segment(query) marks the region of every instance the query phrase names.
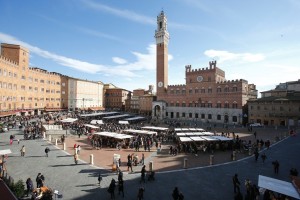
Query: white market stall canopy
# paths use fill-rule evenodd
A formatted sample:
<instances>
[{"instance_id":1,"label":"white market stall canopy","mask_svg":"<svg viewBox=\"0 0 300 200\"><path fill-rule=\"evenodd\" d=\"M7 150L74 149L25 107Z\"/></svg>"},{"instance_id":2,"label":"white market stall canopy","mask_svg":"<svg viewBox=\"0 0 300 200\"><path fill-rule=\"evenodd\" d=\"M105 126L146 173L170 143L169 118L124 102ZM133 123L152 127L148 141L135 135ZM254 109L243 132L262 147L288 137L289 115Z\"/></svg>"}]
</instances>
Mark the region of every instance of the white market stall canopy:
<instances>
[{"instance_id":1,"label":"white market stall canopy","mask_svg":"<svg viewBox=\"0 0 300 200\"><path fill-rule=\"evenodd\" d=\"M92 125L88 124L84 124L84 126L94 129L98 129L100 127Z\"/></svg>"},{"instance_id":2,"label":"white market stall canopy","mask_svg":"<svg viewBox=\"0 0 300 200\"><path fill-rule=\"evenodd\" d=\"M210 132L179 132L175 134L178 136L213 136L214 134Z\"/></svg>"},{"instance_id":3,"label":"white market stall canopy","mask_svg":"<svg viewBox=\"0 0 300 200\"><path fill-rule=\"evenodd\" d=\"M229 141L234 140L232 138L228 138L223 136L210 136L212 137L222 141Z\"/></svg>"},{"instance_id":4,"label":"white market stall canopy","mask_svg":"<svg viewBox=\"0 0 300 200\"><path fill-rule=\"evenodd\" d=\"M296 189L293 185L292 183L276 179L260 175L259 174L258 185L259 187L267 189L272 191L292 197L296 199L300 199L300 196Z\"/></svg>"},{"instance_id":5,"label":"white market stall canopy","mask_svg":"<svg viewBox=\"0 0 300 200\"><path fill-rule=\"evenodd\" d=\"M179 137L180 141L183 142L191 142L193 140L191 138L187 137Z\"/></svg>"},{"instance_id":6,"label":"white market stall canopy","mask_svg":"<svg viewBox=\"0 0 300 200\"><path fill-rule=\"evenodd\" d=\"M175 132L204 132L205 130L201 128L175 128L175 130L174 128Z\"/></svg>"},{"instance_id":7,"label":"white market stall canopy","mask_svg":"<svg viewBox=\"0 0 300 200\"><path fill-rule=\"evenodd\" d=\"M142 129L145 129L159 131L165 131L169 129L170 128L162 127L158 127L148 126L144 126L146 127L142 127Z\"/></svg>"},{"instance_id":8,"label":"white market stall canopy","mask_svg":"<svg viewBox=\"0 0 300 200\"><path fill-rule=\"evenodd\" d=\"M0 155L12 154L10 153L12 153L10 149L6 149L4 150L0 150Z\"/></svg>"},{"instance_id":9,"label":"white market stall canopy","mask_svg":"<svg viewBox=\"0 0 300 200\"><path fill-rule=\"evenodd\" d=\"M123 121L121 120L120 119L119 124L129 124L129 122L127 121Z\"/></svg>"},{"instance_id":10,"label":"white market stall canopy","mask_svg":"<svg viewBox=\"0 0 300 200\"><path fill-rule=\"evenodd\" d=\"M157 132L151 131L141 130L127 129L128 130L123 130L123 132L126 132L130 134L131 133L142 134L151 135L155 135L153 134L157 135Z\"/></svg>"},{"instance_id":11,"label":"white market stall canopy","mask_svg":"<svg viewBox=\"0 0 300 200\"><path fill-rule=\"evenodd\" d=\"M103 124L103 121L101 120L93 120L89 123L92 124Z\"/></svg>"},{"instance_id":12,"label":"white market stall canopy","mask_svg":"<svg viewBox=\"0 0 300 200\"><path fill-rule=\"evenodd\" d=\"M94 117L98 116L111 115L117 114L120 112L99 112L101 113L97 113L83 114L79 116L81 117Z\"/></svg>"},{"instance_id":13,"label":"white market stall canopy","mask_svg":"<svg viewBox=\"0 0 300 200\"><path fill-rule=\"evenodd\" d=\"M134 136L123 134L121 134L113 132L97 132L93 134L107 137L110 137L118 139L124 139L133 137Z\"/></svg>"},{"instance_id":14,"label":"white market stall canopy","mask_svg":"<svg viewBox=\"0 0 300 200\"><path fill-rule=\"evenodd\" d=\"M67 118L62 120L61 121L61 122L66 123L72 123L78 120L77 118Z\"/></svg>"},{"instance_id":15,"label":"white market stall canopy","mask_svg":"<svg viewBox=\"0 0 300 200\"><path fill-rule=\"evenodd\" d=\"M193 136L195 137L189 137L194 141L207 141L203 138L198 136Z\"/></svg>"},{"instance_id":16,"label":"white market stall canopy","mask_svg":"<svg viewBox=\"0 0 300 200\"><path fill-rule=\"evenodd\" d=\"M138 117L127 118L123 120L128 121L140 120L145 119L145 117L137 116Z\"/></svg>"},{"instance_id":17,"label":"white market stall canopy","mask_svg":"<svg viewBox=\"0 0 300 200\"><path fill-rule=\"evenodd\" d=\"M43 127L44 127L46 131L57 130L63 130L62 125L45 125L47 124L43 125Z\"/></svg>"},{"instance_id":18,"label":"white market stall canopy","mask_svg":"<svg viewBox=\"0 0 300 200\"><path fill-rule=\"evenodd\" d=\"M105 117L102 118L104 119L115 119L131 116L128 114L125 114L121 115L116 115Z\"/></svg>"}]
</instances>

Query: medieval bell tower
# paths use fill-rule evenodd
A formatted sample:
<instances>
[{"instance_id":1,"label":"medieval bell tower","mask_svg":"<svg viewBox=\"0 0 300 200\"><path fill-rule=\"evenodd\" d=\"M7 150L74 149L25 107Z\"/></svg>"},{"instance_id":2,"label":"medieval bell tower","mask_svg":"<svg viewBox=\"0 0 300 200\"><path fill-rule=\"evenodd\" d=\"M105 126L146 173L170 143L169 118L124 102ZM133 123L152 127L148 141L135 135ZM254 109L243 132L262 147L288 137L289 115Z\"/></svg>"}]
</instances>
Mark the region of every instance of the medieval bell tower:
<instances>
[{"instance_id":1,"label":"medieval bell tower","mask_svg":"<svg viewBox=\"0 0 300 200\"><path fill-rule=\"evenodd\" d=\"M166 92L166 91L168 84L168 50L169 34L167 30L167 19L163 11L161 11L161 12L157 17L157 30L155 31L156 45L156 81L157 95L158 101Z\"/></svg>"}]
</instances>

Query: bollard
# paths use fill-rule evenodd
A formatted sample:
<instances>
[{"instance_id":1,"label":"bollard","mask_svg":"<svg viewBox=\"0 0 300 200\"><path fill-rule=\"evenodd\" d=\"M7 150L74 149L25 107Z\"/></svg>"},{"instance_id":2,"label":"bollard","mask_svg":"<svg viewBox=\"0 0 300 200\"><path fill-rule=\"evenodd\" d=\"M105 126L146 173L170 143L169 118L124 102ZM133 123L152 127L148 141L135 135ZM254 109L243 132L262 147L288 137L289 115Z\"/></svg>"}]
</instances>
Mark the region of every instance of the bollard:
<instances>
[{"instance_id":1,"label":"bollard","mask_svg":"<svg viewBox=\"0 0 300 200\"><path fill-rule=\"evenodd\" d=\"M90 154L90 164L93 165L94 163L93 158L93 154Z\"/></svg>"},{"instance_id":2,"label":"bollard","mask_svg":"<svg viewBox=\"0 0 300 200\"><path fill-rule=\"evenodd\" d=\"M249 156L253 155L252 154L252 150L249 146Z\"/></svg>"},{"instance_id":3,"label":"bollard","mask_svg":"<svg viewBox=\"0 0 300 200\"><path fill-rule=\"evenodd\" d=\"M187 166L187 160L189 159L185 158L184 157L183 168L185 168L186 170Z\"/></svg>"},{"instance_id":4,"label":"bollard","mask_svg":"<svg viewBox=\"0 0 300 200\"><path fill-rule=\"evenodd\" d=\"M48 138L51 143L52 137L51 139L51 135L49 135Z\"/></svg>"},{"instance_id":5,"label":"bollard","mask_svg":"<svg viewBox=\"0 0 300 200\"><path fill-rule=\"evenodd\" d=\"M66 143L63 143L63 150L66 150Z\"/></svg>"},{"instance_id":6,"label":"bollard","mask_svg":"<svg viewBox=\"0 0 300 200\"><path fill-rule=\"evenodd\" d=\"M232 161L235 161L236 159L236 151L233 151L232 154Z\"/></svg>"},{"instance_id":7,"label":"bollard","mask_svg":"<svg viewBox=\"0 0 300 200\"><path fill-rule=\"evenodd\" d=\"M150 161L149 164L149 171L153 171L153 161Z\"/></svg>"},{"instance_id":8,"label":"bollard","mask_svg":"<svg viewBox=\"0 0 300 200\"><path fill-rule=\"evenodd\" d=\"M210 155L210 165L213 165L214 159L214 155Z\"/></svg>"},{"instance_id":9,"label":"bollard","mask_svg":"<svg viewBox=\"0 0 300 200\"><path fill-rule=\"evenodd\" d=\"M46 134L47 133L43 132L43 139L46 139Z\"/></svg>"},{"instance_id":10,"label":"bollard","mask_svg":"<svg viewBox=\"0 0 300 200\"><path fill-rule=\"evenodd\" d=\"M58 139L56 137L55 142L56 147L57 145Z\"/></svg>"}]
</instances>

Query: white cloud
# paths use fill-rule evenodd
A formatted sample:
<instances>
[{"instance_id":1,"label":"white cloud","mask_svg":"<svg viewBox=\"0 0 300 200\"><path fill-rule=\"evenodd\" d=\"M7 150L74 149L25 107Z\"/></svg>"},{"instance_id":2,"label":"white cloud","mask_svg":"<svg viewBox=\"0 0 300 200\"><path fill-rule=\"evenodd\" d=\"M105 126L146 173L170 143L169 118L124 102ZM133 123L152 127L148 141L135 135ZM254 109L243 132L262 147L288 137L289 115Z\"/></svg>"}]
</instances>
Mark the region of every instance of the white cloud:
<instances>
[{"instance_id":1,"label":"white cloud","mask_svg":"<svg viewBox=\"0 0 300 200\"><path fill-rule=\"evenodd\" d=\"M155 70L156 66L156 44L150 44L147 48L147 53L144 54L139 52L130 52L136 57L136 61L129 63L124 59L117 57L113 57L113 61L117 63L117 65L113 66L106 65L102 64L95 64L59 55L39 48L40 47L33 46L9 35L0 32L0 41L7 43L20 45L25 47L29 49L31 53L35 54L41 57L54 61L60 65L72 68L86 73L95 74L102 74L106 76L113 75L121 76L129 78L134 77L139 77L139 75L134 72L143 72L146 70ZM169 60L173 59L173 55L169 55Z\"/></svg>"},{"instance_id":2,"label":"white cloud","mask_svg":"<svg viewBox=\"0 0 300 200\"><path fill-rule=\"evenodd\" d=\"M134 12L127 10L122 10L111 7L103 4L94 2L89 0L83 0L82 3L87 6L95 10L108 12L108 13L124 18L141 23L146 24L156 25L156 21L155 18L151 17L152 18L142 15L138 14Z\"/></svg>"},{"instance_id":3,"label":"white cloud","mask_svg":"<svg viewBox=\"0 0 300 200\"><path fill-rule=\"evenodd\" d=\"M113 62L114 62L118 64L125 64L128 62L126 60L118 57L114 57L112 58Z\"/></svg>"},{"instance_id":4,"label":"white cloud","mask_svg":"<svg viewBox=\"0 0 300 200\"><path fill-rule=\"evenodd\" d=\"M207 50L203 53L207 56L211 58L213 58L219 61L219 63L226 61L238 60L248 62L256 62L261 61L265 59L265 56L262 54L243 53L232 53L227 51L213 50Z\"/></svg>"}]
</instances>

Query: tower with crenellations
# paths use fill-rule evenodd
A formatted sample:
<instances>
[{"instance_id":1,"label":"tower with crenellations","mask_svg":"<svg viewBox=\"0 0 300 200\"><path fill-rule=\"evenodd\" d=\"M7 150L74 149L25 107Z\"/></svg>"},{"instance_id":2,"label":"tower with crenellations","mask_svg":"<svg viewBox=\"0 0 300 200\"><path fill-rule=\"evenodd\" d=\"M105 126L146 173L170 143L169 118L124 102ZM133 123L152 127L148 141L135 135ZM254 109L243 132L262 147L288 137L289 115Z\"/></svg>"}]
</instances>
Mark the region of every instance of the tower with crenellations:
<instances>
[{"instance_id":1,"label":"tower with crenellations","mask_svg":"<svg viewBox=\"0 0 300 200\"><path fill-rule=\"evenodd\" d=\"M196 120L207 122L232 123L242 123L244 114L243 109L248 99L253 99L257 98L257 92L255 84L248 84L248 81L243 79L227 80L225 76L225 71L218 67L217 61L210 61L207 67L202 67L195 69L190 65L185 65L185 84L168 85L168 50L169 34L167 30L167 18L163 11L162 11L157 18L157 29L155 34L157 49L156 64L157 102L153 102L152 107L152 117L163 119Z\"/></svg>"}]
</instances>

